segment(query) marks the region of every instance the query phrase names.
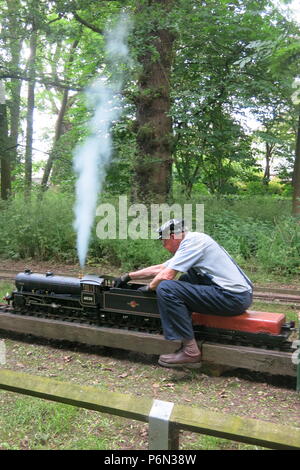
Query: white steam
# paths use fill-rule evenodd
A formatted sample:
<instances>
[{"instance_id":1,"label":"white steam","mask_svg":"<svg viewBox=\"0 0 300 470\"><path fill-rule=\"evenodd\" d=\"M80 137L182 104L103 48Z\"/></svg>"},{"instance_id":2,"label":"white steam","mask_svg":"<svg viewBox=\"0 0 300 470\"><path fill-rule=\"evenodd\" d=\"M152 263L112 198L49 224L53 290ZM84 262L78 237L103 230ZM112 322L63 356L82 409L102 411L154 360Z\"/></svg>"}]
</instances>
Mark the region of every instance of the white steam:
<instances>
[{"instance_id":1,"label":"white steam","mask_svg":"<svg viewBox=\"0 0 300 470\"><path fill-rule=\"evenodd\" d=\"M112 76L109 80L105 77L97 79L86 91L86 96L89 106L93 111L93 116L88 123L89 135L82 144L78 145L73 152L74 156L73 162L74 170L77 175L76 190L76 203L74 208L75 216L74 227L77 233L77 251L81 268L85 265L91 231L94 220L98 195L101 191L112 155L112 145L111 128L113 124L120 116L122 109L120 95L122 84L122 69L128 58L128 49L126 43L130 24L127 16L122 15L114 29L106 35L106 52Z\"/></svg>"}]
</instances>

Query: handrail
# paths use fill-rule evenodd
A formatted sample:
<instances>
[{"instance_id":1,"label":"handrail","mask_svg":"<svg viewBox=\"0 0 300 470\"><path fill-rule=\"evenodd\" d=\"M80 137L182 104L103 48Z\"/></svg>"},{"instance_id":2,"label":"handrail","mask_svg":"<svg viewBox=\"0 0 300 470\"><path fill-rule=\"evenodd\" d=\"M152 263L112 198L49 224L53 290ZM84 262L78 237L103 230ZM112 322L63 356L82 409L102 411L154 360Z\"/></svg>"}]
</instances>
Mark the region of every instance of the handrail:
<instances>
[{"instance_id":1,"label":"handrail","mask_svg":"<svg viewBox=\"0 0 300 470\"><path fill-rule=\"evenodd\" d=\"M156 437L151 438L155 433L153 429L149 429L149 449L154 450L173 450L178 449L178 433L180 429L256 445L272 449L300 449L300 428L272 423L259 420L210 411L202 408L176 404L169 408L170 412L168 416L164 416L163 405L170 402L161 402L162 412L158 411L155 416ZM133 395L113 392L105 393L95 387L67 383L47 378L14 371L6 369L0 369L0 389L32 396L119 416L140 421L149 422L149 428L152 424L153 419L149 419L149 415L153 416L154 406L158 400L137 397ZM157 437L157 432L161 432L160 441ZM157 442L163 443L159 449ZM166 428L166 419L169 423Z\"/></svg>"}]
</instances>

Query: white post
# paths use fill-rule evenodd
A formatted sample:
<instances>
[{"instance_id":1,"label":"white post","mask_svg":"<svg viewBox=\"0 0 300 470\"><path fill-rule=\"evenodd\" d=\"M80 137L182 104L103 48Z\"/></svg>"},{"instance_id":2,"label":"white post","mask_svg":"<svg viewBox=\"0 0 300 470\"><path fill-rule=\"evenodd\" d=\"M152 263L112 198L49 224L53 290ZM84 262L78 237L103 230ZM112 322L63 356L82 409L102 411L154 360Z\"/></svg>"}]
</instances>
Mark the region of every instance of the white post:
<instances>
[{"instance_id":1,"label":"white post","mask_svg":"<svg viewBox=\"0 0 300 470\"><path fill-rule=\"evenodd\" d=\"M174 405L175 404L171 402L167 402L159 400L154 400L149 416L149 450L174 450L178 449L178 433L174 429L170 429L170 424L169 422Z\"/></svg>"}]
</instances>

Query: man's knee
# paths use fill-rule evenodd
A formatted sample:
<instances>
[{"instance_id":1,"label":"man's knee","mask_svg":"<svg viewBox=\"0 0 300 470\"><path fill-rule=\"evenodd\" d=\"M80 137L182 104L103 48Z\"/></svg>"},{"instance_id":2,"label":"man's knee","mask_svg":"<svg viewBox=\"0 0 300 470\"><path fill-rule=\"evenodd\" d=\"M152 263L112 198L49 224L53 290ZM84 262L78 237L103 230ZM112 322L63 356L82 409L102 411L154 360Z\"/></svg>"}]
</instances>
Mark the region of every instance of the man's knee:
<instances>
[{"instance_id":1,"label":"man's knee","mask_svg":"<svg viewBox=\"0 0 300 470\"><path fill-rule=\"evenodd\" d=\"M169 280L165 280L160 282L156 289L156 292L157 296L163 296L166 294L170 293L172 290L172 282L174 282Z\"/></svg>"}]
</instances>

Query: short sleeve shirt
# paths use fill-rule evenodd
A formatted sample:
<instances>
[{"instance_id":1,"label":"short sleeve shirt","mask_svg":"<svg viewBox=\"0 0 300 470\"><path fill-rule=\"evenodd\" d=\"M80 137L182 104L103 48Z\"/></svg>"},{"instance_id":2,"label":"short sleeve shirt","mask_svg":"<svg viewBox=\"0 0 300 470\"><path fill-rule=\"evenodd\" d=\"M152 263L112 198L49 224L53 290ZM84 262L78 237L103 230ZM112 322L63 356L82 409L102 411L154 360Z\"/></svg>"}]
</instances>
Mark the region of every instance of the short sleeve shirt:
<instances>
[{"instance_id":1,"label":"short sleeve shirt","mask_svg":"<svg viewBox=\"0 0 300 470\"><path fill-rule=\"evenodd\" d=\"M198 273L202 275L207 275L216 284L223 289L238 293L248 291L252 291L252 285L249 279L225 250L214 240L210 236L203 233L193 232L187 232L178 249L173 257L167 261L163 263L164 266L180 272L187 272L192 268Z\"/></svg>"}]
</instances>

